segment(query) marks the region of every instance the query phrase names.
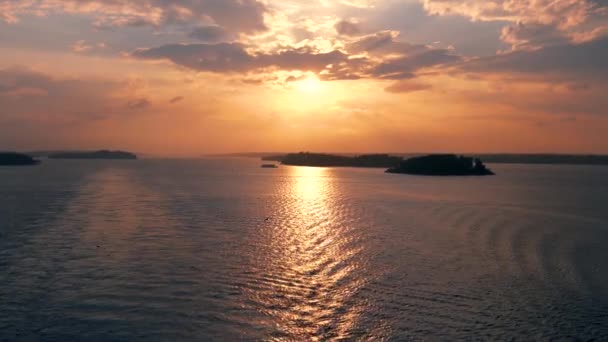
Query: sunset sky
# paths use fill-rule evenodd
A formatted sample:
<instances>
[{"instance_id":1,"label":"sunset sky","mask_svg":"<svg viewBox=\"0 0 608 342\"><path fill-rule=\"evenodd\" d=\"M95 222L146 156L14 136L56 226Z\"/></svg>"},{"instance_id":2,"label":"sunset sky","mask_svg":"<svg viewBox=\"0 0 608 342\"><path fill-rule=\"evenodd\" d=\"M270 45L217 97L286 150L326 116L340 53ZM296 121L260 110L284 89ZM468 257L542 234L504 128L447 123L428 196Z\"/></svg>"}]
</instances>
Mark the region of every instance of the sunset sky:
<instances>
[{"instance_id":1,"label":"sunset sky","mask_svg":"<svg viewBox=\"0 0 608 342\"><path fill-rule=\"evenodd\" d=\"M185 155L253 151L409 152L537 152L608 153L608 0L131 0L0 0L0 150L111 148L166 155Z\"/></svg>"}]
</instances>

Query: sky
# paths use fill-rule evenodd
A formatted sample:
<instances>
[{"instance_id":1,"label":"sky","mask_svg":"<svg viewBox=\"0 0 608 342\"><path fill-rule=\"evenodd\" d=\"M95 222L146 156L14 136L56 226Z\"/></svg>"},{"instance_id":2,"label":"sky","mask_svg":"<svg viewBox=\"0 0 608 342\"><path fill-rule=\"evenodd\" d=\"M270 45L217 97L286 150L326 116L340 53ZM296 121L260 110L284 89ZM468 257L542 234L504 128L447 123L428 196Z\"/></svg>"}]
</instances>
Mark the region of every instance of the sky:
<instances>
[{"instance_id":1,"label":"sky","mask_svg":"<svg viewBox=\"0 0 608 342\"><path fill-rule=\"evenodd\" d=\"M212 153L267 151L391 152L499 152L608 153L608 0L165 0L0 0L0 150L120 149L152 154L190 156Z\"/></svg>"}]
</instances>

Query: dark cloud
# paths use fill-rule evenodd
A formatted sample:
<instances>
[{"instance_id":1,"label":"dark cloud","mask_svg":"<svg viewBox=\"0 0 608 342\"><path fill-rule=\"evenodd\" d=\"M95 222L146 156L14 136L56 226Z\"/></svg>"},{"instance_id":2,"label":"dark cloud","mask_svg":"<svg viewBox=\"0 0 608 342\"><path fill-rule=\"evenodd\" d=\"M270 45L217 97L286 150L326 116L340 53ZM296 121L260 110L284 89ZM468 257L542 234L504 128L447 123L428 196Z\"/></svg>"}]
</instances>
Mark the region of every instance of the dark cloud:
<instances>
[{"instance_id":1,"label":"dark cloud","mask_svg":"<svg viewBox=\"0 0 608 342\"><path fill-rule=\"evenodd\" d=\"M546 47L538 50L530 51L519 51L471 60L460 65L458 69L471 72L510 72L535 74L542 73L552 73L569 75L590 76L608 75L608 37L579 44L570 43Z\"/></svg>"},{"instance_id":2,"label":"dark cloud","mask_svg":"<svg viewBox=\"0 0 608 342\"><path fill-rule=\"evenodd\" d=\"M324 53L317 52L309 48L295 48L284 50L271 54L266 53L252 54L246 51L243 45L235 43L219 43L217 44L183 44L167 45L156 48L146 49L139 49L132 54L133 57L144 59L167 59L178 65L201 71L220 72L247 72L267 68L274 68L284 70L322 71L327 65L347 61L347 56L339 51Z\"/></svg>"},{"instance_id":3,"label":"dark cloud","mask_svg":"<svg viewBox=\"0 0 608 342\"><path fill-rule=\"evenodd\" d=\"M340 20L335 26L336 32L342 35L351 36L355 36L361 33L361 30L358 24L356 23L345 20Z\"/></svg>"},{"instance_id":4,"label":"dark cloud","mask_svg":"<svg viewBox=\"0 0 608 342\"><path fill-rule=\"evenodd\" d=\"M336 50L325 53L320 53L308 48L298 48L296 49L289 49L273 54L264 54L256 56L256 60L260 67L276 67L283 70L290 70L313 71L318 72L326 68L326 66L348 61L348 56L343 52Z\"/></svg>"},{"instance_id":5,"label":"dark cloud","mask_svg":"<svg viewBox=\"0 0 608 342\"><path fill-rule=\"evenodd\" d=\"M19 20L20 16L31 14L49 14L58 12L88 14L95 17L95 25L99 27L158 25L178 23L193 23L208 22L210 18L215 23L233 32L253 32L266 30L267 28L264 22L264 14L269 10L263 2L256 0L110 0L106 1L96 0L65 0L61 1L49 0L40 0L31 2L9 1L3 3L2 12L0 19L11 22Z\"/></svg>"},{"instance_id":6,"label":"dark cloud","mask_svg":"<svg viewBox=\"0 0 608 342\"><path fill-rule=\"evenodd\" d=\"M219 25L223 27L232 29L232 31L243 32L248 32L263 31L267 29L264 20L264 14L269 10L263 2L256 0L182 0L186 5L187 8L193 8L196 12L203 16L210 16ZM161 0L166 6L170 6L176 2L175 0Z\"/></svg>"},{"instance_id":7,"label":"dark cloud","mask_svg":"<svg viewBox=\"0 0 608 342\"><path fill-rule=\"evenodd\" d=\"M306 75L296 76L290 75L285 79L285 83L296 82L307 78L307 76Z\"/></svg>"},{"instance_id":8,"label":"dark cloud","mask_svg":"<svg viewBox=\"0 0 608 342\"><path fill-rule=\"evenodd\" d=\"M144 109L150 106L151 105L150 101L146 98L138 98L140 99L135 99L127 102L127 106L129 109L136 110Z\"/></svg>"},{"instance_id":9,"label":"dark cloud","mask_svg":"<svg viewBox=\"0 0 608 342\"><path fill-rule=\"evenodd\" d=\"M351 42L346 45L346 50L353 54L366 53L373 55L383 55L390 54L405 55L423 52L428 50L429 48L424 45L417 44L413 44L396 40L398 33L391 31L381 31L376 33L362 37L359 39Z\"/></svg>"},{"instance_id":10,"label":"dark cloud","mask_svg":"<svg viewBox=\"0 0 608 342\"><path fill-rule=\"evenodd\" d=\"M521 0L517 1L509 0L423 0L424 7L429 13L440 15L461 15L474 20L504 22L511 23L503 29L501 38L507 43L511 44L513 50L522 49L533 49L563 43L567 41L578 41L595 39L608 33L608 7L605 0Z\"/></svg>"},{"instance_id":11,"label":"dark cloud","mask_svg":"<svg viewBox=\"0 0 608 342\"><path fill-rule=\"evenodd\" d=\"M139 49L132 53L132 56L141 59L167 59L178 65L193 69L202 71L221 72L241 72L255 69L255 57L246 52L244 48L241 44L233 43L219 43L217 44L177 44L165 45L160 47L147 49Z\"/></svg>"},{"instance_id":12,"label":"dark cloud","mask_svg":"<svg viewBox=\"0 0 608 342\"><path fill-rule=\"evenodd\" d=\"M291 71L310 71L318 73L322 80L352 80L364 78L402 79L414 77L419 69L460 61L461 58L444 49L435 49L425 46L396 41L391 33L377 33L352 42L346 47L346 51L336 50L325 52L320 52L311 47L287 48L273 52L250 53L245 46L237 43L197 44L175 44L137 50L132 53L133 57L143 59L169 60L175 64L195 70L220 73L243 73L261 71L268 69ZM370 56L360 56L365 53Z\"/></svg>"},{"instance_id":13,"label":"dark cloud","mask_svg":"<svg viewBox=\"0 0 608 342\"><path fill-rule=\"evenodd\" d=\"M170 105L171 104L174 104L183 100L185 98L182 96L177 96L169 100Z\"/></svg>"},{"instance_id":14,"label":"dark cloud","mask_svg":"<svg viewBox=\"0 0 608 342\"><path fill-rule=\"evenodd\" d=\"M501 38L504 42L510 44L513 50L527 50L568 43L570 40L566 34L559 30L553 25L549 25L534 23L519 23L504 27L502 31Z\"/></svg>"},{"instance_id":15,"label":"dark cloud","mask_svg":"<svg viewBox=\"0 0 608 342\"><path fill-rule=\"evenodd\" d=\"M356 60L350 59L348 65L335 68L333 74L344 75L339 79L353 79L366 77L388 79L405 79L415 77L418 70L423 68L454 63L460 61L461 57L453 54L449 49L437 49L421 44L414 44L397 40L399 33L391 31L381 31L376 33L364 36L347 44L345 48L349 54L356 55L364 54L370 56Z\"/></svg>"},{"instance_id":16,"label":"dark cloud","mask_svg":"<svg viewBox=\"0 0 608 342\"><path fill-rule=\"evenodd\" d=\"M410 93L420 91L427 90L432 88L432 86L427 84L409 81L400 81L393 84L385 89L387 92L396 93Z\"/></svg>"},{"instance_id":17,"label":"dark cloud","mask_svg":"<svg viewBox=\"0 0 608 342\"><path fill-rule=\"evenodd\" d=\"M438 49L436 50L431 50L411 56L390 59L378 65L372 70L371 74L376 77L386 79L405 79L414 77L414 72L422 68L453 63L461 60L461 57L452 54L447 50Z\"/></svg>"},{"instance_id":18,"label":"dark cloud","mask_svg":"<svg viewBox=\"0 0 608 342\"><path fill-rule=\"evenodd\" d=\"M531 22L548 24L551 23L563 23L569 25L576 25L585 21L593 6L589 6L594 2L586 0L566 0L562 1L548 0L520 0L516 1L508 0L423 0L424 6L427 11L432 14L445 15L461 15L470 17L477 20L491 20L521 22Z\"/></svg>"},{"instance_id":19,"label":"dark cloud","mask_svg":"<svg viewBox=\"0 0 608 342\"><path fill-rule=\"evenodd\" d=\"M193 30L189 35L189 37L199 40L203 42L211 43L215 43L227 40L231 37L227 31L221 27L217 26L201 26L203 27L198 27Z\"/></svg>"}]
</instances>

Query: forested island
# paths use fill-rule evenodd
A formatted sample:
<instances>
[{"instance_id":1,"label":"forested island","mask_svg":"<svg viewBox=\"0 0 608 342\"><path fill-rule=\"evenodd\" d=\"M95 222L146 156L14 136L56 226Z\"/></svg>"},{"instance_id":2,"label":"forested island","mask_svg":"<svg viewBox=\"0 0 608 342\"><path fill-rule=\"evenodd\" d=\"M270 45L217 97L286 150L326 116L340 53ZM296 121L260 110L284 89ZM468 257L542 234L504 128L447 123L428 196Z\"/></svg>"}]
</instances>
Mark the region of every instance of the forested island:
<instances>
[{"instance_id":1,"label":"forested island","mask_svg":"<svg viewBox=\"0 0 608 342\"><path fill-rule=\"evenodd\" d=\"M41 163L35 159L28 155L12 152L0 152L0 166L18 166L35 165Z\"/></svg>"},{"instance_id":2,"label":"forested island","mask_svg":"<svg viewBox=\"0 0 608 342\"><path fill-rule=\"evenodd\" d=\"M375 154L355 156L352 157L346 156L315 153L302 152L298 153L288 154L280 158L270 159L266 158L265 160L271 160L280 161L283 165L304 166L331 167L356 167L383 168L392 167L398 165L402 158L385 154Z\"/></svg>"},{"instance_id":3,"label":"forested island","mask_svg":"<svg viewBox=\"0 0 608 342\"><path fill-rule=\"evenodd\" d=\"M137 155L129 152L121 151L117 151L101 150L99 151L84 151L64 152L49 154L48 157L50 159L116 159L133 160L137 159Z\"/></svg>"},{"instance_id":4,"label":"forested island","mask_svg":"<svg viewBox=\"0 0 608 342\"><path fill-rule=\"evenodd\" d=\"M418 175L441 176L463 176L476 175L480 176L489 175L494 175L494 173L486 167L480 159L449 154L440 154L438 155L431 155L416 157L401 161L397 167L386 170L387 173L397 173Z\"/></svg>"},{"instance_id":5,"label":"forested island","mask_svg":"<svg viewBox=\"0 0 608 342\"><path fill-rule=\"evenodd\" d=\"M285 165L300 166L331 167L357 167L380 168L387 168L386 173L400 173L420 175L441 175L445 176L458 175L493 175L494 173L486 167L480 159L476 158L460 156L452 154L437 154L413 157L406 160L399 156L393 156L386 154L374 154L351 156L317 153L302 152L283 155L265 156L261 159L271 161L278 161Z\"/></svg>"}]
</instances>

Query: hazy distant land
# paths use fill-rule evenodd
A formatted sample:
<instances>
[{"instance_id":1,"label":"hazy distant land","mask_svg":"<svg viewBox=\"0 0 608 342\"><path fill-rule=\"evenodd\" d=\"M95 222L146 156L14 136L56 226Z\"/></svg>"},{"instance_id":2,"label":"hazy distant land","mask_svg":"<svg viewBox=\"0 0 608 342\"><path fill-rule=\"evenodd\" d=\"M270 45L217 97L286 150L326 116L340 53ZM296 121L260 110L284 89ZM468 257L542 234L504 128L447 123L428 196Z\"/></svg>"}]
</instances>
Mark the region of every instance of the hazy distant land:
<instances>
[{"instance_id":1,"label":"hazy distant land","mask_svg":"<svg viewBox=\"0 0 608 342\"><path fill-rule=\"evenodd\" d=\"M122 151L99 150L97 151L37 151L28 153L28 155L36 157L46 157L50 159L115 159L134 160L138 158L136 154L130 152Z\"/></svg>"},{"instance_id":2,"label":"hazy distant land","mask_svg":"<svg viewBox=\"0 0 608 342\"><path fill-rule=\"evenodd\" d=\"M323 166L346 167L375 167L384 168L393 167L399 164L402 158L397 156L392 156L385 154L375 154L355 156L353 157L337 155L301 152L299 153L288 154L282 157L269 160L280 161L283 165L306 166Z\"/></svg>"},{"instance_id":3,"label":"hazy distant land","mask_svg":"<svg viewBox=\"0 0 608 342\"><path fill-rule=\"evenodd\" d=\"M490 154L484 153L461 153L465 155L480 159L487 163L518 164L560 164L583 165L608 165L608 155L592 155L570 154L528 154L496 153ZM269 161L276 161L281 162L290 153L241 153L229 155L231 156L254 157ZM403 158L408 158L425 155L429 153L390 153L385 155ZM357 156L360 154L344 153L333 153L330 155L345 157L352 157Z\"/></svg>"},{"instance_id":4,"label":"hazy distant land","mask_svg":"<svg viewBox=\"0 0 608 342\"><path fill-rule=\"evenodd\" d=\"M505 163L528 164L562 164L595 165L608 165L608 155L581 155L559 154L471 154L482 159L488 163Z\"/></svg>"},{"instance_id":5,"label":"hazy distant land","mask_svg":"<svg viewBox=\"0 0 608 342\"><path fill-rule=\"evenodd\" d=\"M385 168L387 173L397 173L423 175L441 175L445 176L454 175L490 175L495 174L487 168L480 159L476 158L460 156L452 154L439 154L406 158L384 154L374 154L353 156L349 156L304 152L288 154L284 156L272 156L261 159L278 161L285 165L302 166L333 167L352 167Z\"/></svg>"},{"instance_id":6,"label":"hazy distant land","mask_svg":"<svg viewBox=\"0 0 608 342\"><path fill-rule=\"evenodd\" d=\"M509 164L560 164L583 165L608 165L608 155L580 154L524 153L456 153L480 159L486 163ZM394 166L394 158L408 158L426 155L431 153L350 153L329 152L325 153L310 153L320 155L326 155L334 166L388 167ZM56 150L52 151L32 151L23 153L35 158L68 159L137 159L140 155L131 152L117 151L75 151ZM295 155L299 153L279 152L244 152L236 153L202 155L206 157L238 157L259 158L263 160L281 162L289 155ZM345 157L350 158L359 157L355 161L343 159ZM155 156L151 153L150 157Z\"/></svg>"}]
</instances>

